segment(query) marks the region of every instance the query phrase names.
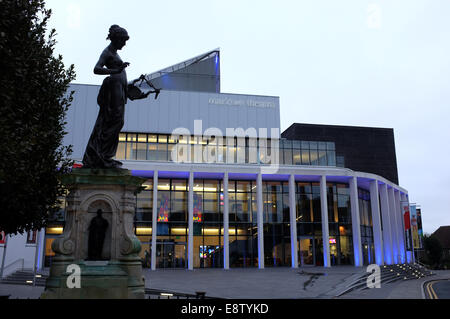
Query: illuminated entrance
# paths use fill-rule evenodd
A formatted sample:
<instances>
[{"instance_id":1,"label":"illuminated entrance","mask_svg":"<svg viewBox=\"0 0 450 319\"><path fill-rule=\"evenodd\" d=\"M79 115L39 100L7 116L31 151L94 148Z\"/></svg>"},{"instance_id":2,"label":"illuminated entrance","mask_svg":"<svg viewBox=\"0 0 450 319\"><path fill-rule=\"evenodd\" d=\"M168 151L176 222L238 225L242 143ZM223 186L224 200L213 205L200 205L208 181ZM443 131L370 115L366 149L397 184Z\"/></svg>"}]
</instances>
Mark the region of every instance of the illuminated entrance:
<instances>
[{"instance_id":1,"label":"illuminated entrance","mask_svg":"<svg viewBox=\"0 0 450 319\"><path fill-rule=\"evenodd\" d=\"M185 268L186 266L187 255L186 242L179 242L161 241L157 243L156 258L157 268Z\"/></svg>"},{"instance_id":2,"label":"illuminated entrance","mask_svg":"<svg viewBox=\"0 0 450 319\"><path fill-rule=\"evenodd\" d=\"M299 237L298 244L299 249L298 252L298 262L300 267L309 266L323 266L323 245L322 238L307 237L301 236L303 237Z\"/></svg>"},{"instance_id":3,"label":"illuminated entrance","mask_svg":"<svg viewBox=\"0 0 450 319\"><path fill-rule=\"evenodd\" d=\"M314 266L315 264L315 250L314 239L311 237L307 238L303 237L300 237L299 240L298 262L300 267L307 266Z\"/></svg>"}]
</instances>

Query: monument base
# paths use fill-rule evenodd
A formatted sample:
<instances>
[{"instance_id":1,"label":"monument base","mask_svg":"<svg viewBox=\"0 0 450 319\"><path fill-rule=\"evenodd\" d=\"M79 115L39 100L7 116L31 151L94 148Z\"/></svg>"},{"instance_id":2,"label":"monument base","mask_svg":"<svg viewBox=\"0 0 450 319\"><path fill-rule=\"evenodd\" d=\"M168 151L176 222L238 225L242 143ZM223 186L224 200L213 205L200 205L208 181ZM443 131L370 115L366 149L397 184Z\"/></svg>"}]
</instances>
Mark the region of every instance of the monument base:
<instances>
[{"instance_id":1,"label":"monument base","mask_svg":"<svg viewBox=\"0 0 450 319\"><path fill-rule=\"evenodd\" d=\"M109 263L106 265L87 265L83 262L74 265L80 266L81 274L79 280L79 287L75 287L76 279L73 274L68 274L64 273L59 276L54 276L48 279L45 292L42 294L41 299L142 299L145 297L144 292L141 288L143 283L137 288L134 282L134 287L129 285L129 276L119 265ZM72 288L68 287L75 286Z\"/></svg>"},{"instance_id":2,"label":"monument base","mask_svg":"<svg viewBox=\"0 0 450 319\"><path fill-rule=\"evenodd\" d=\"M67 198L66 223L63 235L52 243L52 248L56 255L53 259L45 290L41 297L43 299L143 299L145 295L145 286L142 268L141 260L138 254L141 248L140 243L134 233L135 194L140 190L141 185L145 180L132 176L129 170L112 170L74 169L71 174L64 177L62 182L70 190ZM98 208L102 208L109 225L101 255L104 260L98 261L88 260L88 228Z\"/></svg>"}]
</instances>

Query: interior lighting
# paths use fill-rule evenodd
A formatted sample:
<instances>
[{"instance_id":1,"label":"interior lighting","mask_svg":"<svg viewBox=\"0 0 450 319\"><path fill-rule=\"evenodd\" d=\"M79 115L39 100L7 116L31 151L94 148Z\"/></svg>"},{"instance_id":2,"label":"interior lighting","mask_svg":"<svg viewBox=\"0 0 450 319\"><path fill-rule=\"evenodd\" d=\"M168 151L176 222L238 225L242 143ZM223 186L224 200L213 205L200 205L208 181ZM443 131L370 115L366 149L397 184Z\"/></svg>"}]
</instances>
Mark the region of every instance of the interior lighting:
<instances>
[{"instance_id":1,"label":"interior lighting","mask_svg":"<svg viewBox=\"0 0 450 319\"><path fill-rule=\"evenodd\" d=\"M49 229L48 227L46 233L48 234L52 234L59 235L63 233L63 227L50 227Z\"/></svg>"},{"instance_id":2,"label":"interior lighting","mask_svg":"<svg viewBox=\"0 0 450 319\"><path fill-rule=\"evenodd\" d=\"M136 228L136 234L139 235L151 235L152 233L152 228L146 227L140 227Z\"/></svg>"}]
</instances>

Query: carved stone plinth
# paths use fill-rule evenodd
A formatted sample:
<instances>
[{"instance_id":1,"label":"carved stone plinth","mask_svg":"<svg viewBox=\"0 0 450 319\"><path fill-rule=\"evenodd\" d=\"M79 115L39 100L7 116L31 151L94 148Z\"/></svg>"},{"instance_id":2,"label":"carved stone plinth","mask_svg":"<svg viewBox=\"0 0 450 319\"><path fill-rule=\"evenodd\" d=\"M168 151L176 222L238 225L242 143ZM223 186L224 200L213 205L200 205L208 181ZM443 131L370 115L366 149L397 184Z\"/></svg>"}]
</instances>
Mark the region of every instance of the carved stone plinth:
<instances>
[{"instance_id":1,"label":"carved stone plinth","mask_svg":"<svg viewBox=\"0 0 450 319\"><path fill-rule=\"evenodd\" d=\"M141 245L134 232L135 194L141 190L141 186L145 179L131 176L130 171L122 169L74 169L71 174L64 176L62 182L70 190L67 199L66 222L62 236L53 242L52 248L56 255L53 259L49 277L42 298L144 298L144 282L141 261L138 255L141 249ZM101 261L88 261L88 226L99 208L103 211L103 216L108 222L105 238L101 255ZM68 286L68 277L74 274L67 269L71 265L77 265L81 269L80 280L80 288L73 288Z\"/></svg>"}]
</instances>

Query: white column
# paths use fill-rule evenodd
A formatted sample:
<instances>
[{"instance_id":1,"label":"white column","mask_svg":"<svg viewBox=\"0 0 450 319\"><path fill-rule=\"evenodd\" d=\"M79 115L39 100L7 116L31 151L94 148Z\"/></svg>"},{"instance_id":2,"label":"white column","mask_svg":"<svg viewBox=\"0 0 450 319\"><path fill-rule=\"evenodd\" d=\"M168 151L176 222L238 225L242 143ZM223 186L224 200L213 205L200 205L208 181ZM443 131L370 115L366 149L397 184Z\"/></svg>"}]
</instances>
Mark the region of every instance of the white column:
<instances>
[{"instance_id":1,"label":"white column","mask_svg":"<svg viewBox=\"0 0 450 319\"><path fill-rule=\"evenodd\" d=\"M355 266L358 267L363 266L363 260L361 244L360 218L359 209L358 196L357 181L357 177L352 177L349 182L350 190L350 198L352 221L352 234L353 240L354 256Z\"/></svg>"},{"instance_id":2,"label":"white column","mask_svg":"<svg viewBox=\"0 0 450 319\"><path fill-rule=\"evenodd\" d=\"M44 228L40 231L41 233L40 237L39 235L39 239L38 246L39 244L38 255L38 270L42 270L44 268L45 250L45 228Z\"/></svg>"},{"instance_id":3,"label":"white column","mask_svg":"<svg viewBox=\"0 0 450 319\"><path fill-rule=\"evenodd\" d=\"M264 247L263 224L263 206L262 183L262 176L261 172L259 172L257 178L257 218L258 240L258 263L259 269L264 269Z\"/></svg>"},{"instance_id":4,"label":"white column","mask_svg":"<svg viewBox=\"0 0 450 319\"><path fill-rule=\"evenodd\" d=\"M228 172L224 173L223 183L224 201L223 221L224 227L223 240L223 244L224 250L223 248L224 256L224 269L229 269L229 206L228 183Z\"/></svg>"},{"instance_id":5,"label":"white column","mask_svg":"<svg viewBox=\"0 0 450 319\"><path fill-rule=\"evenodd\" d=\"M320 185L321 210L322 226L323 251L324 257L324 267L331 267L330 253L329 234L328 211L327 194L326 175L321 176Z\"/></svg>"},{"instance_id":6,"label":"white column","mask_svg":"<svg viewBox=\"0 0 450 319\"><path fill-rule=\"evenodd\" d=\"M194 184L194 173L191 171L189 174L189 182L188 203L188 269L193 271L193 235L194 231L193 226L193 196L194 192L193 188Z\"/></svg>"},{"instance_id":7,"label":"white column","mask_svg":"<svg viewBox=\"0 0 450 319\"><path fill-rule=\"evenodd\" d=\"M372 216L373 230L375 253L375 260L378 265L384 265L383 242L381 224L380 209L379 200L378 181L374 180L370 182L370 190L371 208Z\"/></svg>"},{"instance_id":8,"label":"white column","mask_svg":"<svg viewBox=\"0 0 450 319\"><path fill-rule=\"evenodd\" d=\"M397 228L396 212L395 203L394 190L391 186L388 190L389 210L389 215L391 226L392 245L393 263L396 264L400 262L399 259L398 233Z\"/></svg>"},{"instance_id":9,"label":"white column","mask_svg":"<svg viewBox=\"0 0 450 319\"><path fill-rule=\"evenodd\" d=\"M157 239L157 225L158 203L158 171L156 170L154 171L153 180L153 192L152 215L152 237L151 260L151 270L156 270L156 261Z\"/></svg>"},{"instance_id":10,"label":"white column","mask_svg":"<svg viewBox=\"0 0 450 319\"><path fill-rule=\"evenodd\" d=\"M388 194L387 187L386 183L379 186L380 195L381 211L383 229L384 257L385 263L389 265L393 263L394 258L393 257L392 243L391 230Z\"/></svg>"},{"instance_id":11,"label":"white column","mask_svg":"<svg viewBox=\"0 0 450 319\"><path fill-rule=\"evenodd\" d=\"M41 239L44 235L42 234L44 229L42 229L37 231L36 232L36 239L35 256L34 267L33 282L33 286L37 285L36 284L36 278L37 272L39 269L39 254Z\"/></svg>"},{"instance_id":12,"label":"white column","mask_svg":"<svg viewBox=\"0 0 450 319\"><path fill-rule=\"evenodd\" d=\"M291 260L292 268L298 268L298 250L297 233L296 210L296 196L295 177L292 173L289 178L289 195L290 217L290 223L291 245Z\"/></svg>"},{"instance_id":13,"label":"white column","mask_svg":"<svg viewBox=\"0 0 450 319\"><path fill-rule=\"evenodd\" d=\"M396 189L394 194L395 200L395 204L397 220L398 241L399 253L401 258L400 262L405 264L406 260L406 250L404 238L404 232L403 219L401 206L400 197L400 191Z\"/></svg>"}]
</instances>

